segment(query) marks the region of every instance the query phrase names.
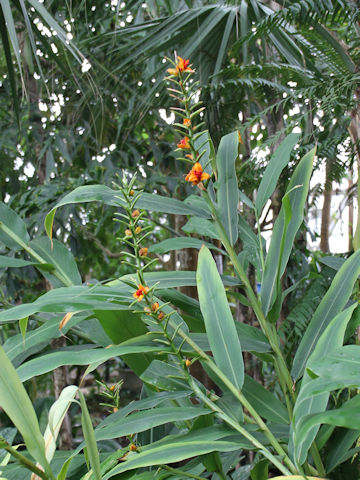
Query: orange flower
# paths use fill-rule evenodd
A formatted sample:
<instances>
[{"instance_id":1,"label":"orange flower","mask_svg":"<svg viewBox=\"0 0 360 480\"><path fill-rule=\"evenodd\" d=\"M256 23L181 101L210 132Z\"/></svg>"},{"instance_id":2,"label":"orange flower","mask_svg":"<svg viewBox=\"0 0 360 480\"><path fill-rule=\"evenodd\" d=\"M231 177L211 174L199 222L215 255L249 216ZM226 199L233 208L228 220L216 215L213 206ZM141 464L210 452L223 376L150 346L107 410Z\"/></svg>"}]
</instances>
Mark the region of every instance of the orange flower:
<instances>
[{"instance_id":1,"label":"orange flower","mask_svg":"<svg viewBox=\"0 0 360 480\"><path fill-rule=\"evenodd\" d=\"M144 247L139 250L139 255L142 256L147 256L148 250L148 248L146 247Z\"/></svg>"},{"instance_id":2,"label":"orange flower","mask_svg":"<svg viewBox=\"0 0 360 480\"><path fill-rule=\"evenodd\" d=\"M159 311L158 318L160 320L162 320L165 316L165 314L161 311L160 313Z\"/></svg>"},{"instance_id":3,"label":"orange flower","mask_svg":"<svg viewBox=\"0 0 360 480\"><path fill-rule=\"evenodd\" d=\"M135 190L130 190L129 195L132 196L133 196L135 192L133 191Z\"/></svg>"},{"instance_id":4,"label":"orange flower","mask_svg":"<svg viewBox=\"0 0 360 480\"><path fill-rule=\"evenodd\" d=\"M125 231L125 235L128 237L132 236L132 233L130 229L126 229Z\"/></svg>"},{"instance_id":5,"label":"orange flower","mask_svg":"<svg viewBox=\"0 0 360 480\"><path fill-rule=\"evenodd\" d=\"M171 75L175 75L175 76L179 75L180 72L193 72L193 70L189 67L190 61L191 60L180 58L182 57L177 56L177 63L175 68L170 68L166 71Z\"/></svg>"},{"instance_id":6,"label":"orange flower","mask_svg":"<svg viewBox=\"0 0 360 480\"><path fill-rule=\"evenodd\" d=\"M135 233L138 234L141 232L142 228L139 226L137 226L135 230Z\"/></svg>"},{"instance_id":7,"label":"orange flower","mask_svg":"<svg viewBox=\"0 0 360 480\"><path fill-rule=\"evenodd\" d=\"M204 173L201 164L197 161L193 166L191 170L187 175L185 179L186 181L191 182L192 182L193 185L197 185L202 181L207 179L211 177L208 173Z\"/></svg>"},{"instance_id":8,"label":"orange flower","mask_svg":"<svg viewBox=\"0 0 360 480\"><path fill-rule=\"evenodd\" d=\"M185 365L188 369L191 365L191 361L188 357L185 361Z\"/></svg>"},{"instance_id":9,"label":"orange flower","mask_svg":"<svg viewBox=\"0 0 360 480\"><path fill-rule=\"evenodd\" d=\"M135 218L139 216L140 214L139 210L134 210L131 214L132 217Z\"/></svg>"},{"instance_id":10,"label":"orange flower","mask_svg":"<svg viewBox=\"0 0 360 480\"><path fill-rule=\"evenodd\" d=\"M189 149L191 148L189 142L189 137L185 136L185 137L181 139L179 143L177 145L178 148L183 149Z\"/></svg>"},{"instance_id":11,"label":"orange flower","mask_svg":"<svg viewBox=\"0 0 360 480\"><path fill-rule=\"evenodd\" d=\"M188 118L184 118L183 121L183 125L187 127L191 125L191 120Z\"/></svg>"},{"instance_id":12,"label":"orange flower","mask_svg":"<svg viewBox=\"0 0 360 480\"><path fill-rule=\"evenodd\" d=\"M132 443L129 447L130 451L135 452L138 450L136 445Z\"/></svg>"},{"instance_id":13,"label":"orange flower","mask_svg":"<svg viewBox=\"0 0 360 480\"><path fill-rule=\"evenodd\" d=\"M133 293L133 297L137 299L140 302L149 291L149 287L145 286L144 286L141 284L138 285L138 290L135 290L137 291Z\"/></svg>"}]
</instances>

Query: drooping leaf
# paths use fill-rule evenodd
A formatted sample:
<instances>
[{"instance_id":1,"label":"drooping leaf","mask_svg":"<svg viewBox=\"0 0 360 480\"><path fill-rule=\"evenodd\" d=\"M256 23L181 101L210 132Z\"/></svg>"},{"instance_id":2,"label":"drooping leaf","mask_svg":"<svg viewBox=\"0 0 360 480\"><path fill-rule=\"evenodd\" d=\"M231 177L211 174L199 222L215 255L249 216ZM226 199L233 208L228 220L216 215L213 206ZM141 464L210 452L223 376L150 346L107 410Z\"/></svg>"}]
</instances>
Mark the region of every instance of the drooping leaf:
<instances>
[{"instance_id":1,"label":"drooping leaf","mask_svg":"<svg viewBox=\"0 0 360 480\"><path fill-rule=\"evenodd\" d=\"M210 252L206 247L202 247L199 254L198 267L196 277L201 311L204 319L206 331L215 362L219 368L238 389L241 389L244 379L244 369L240 343L234 322L223 285L214 260Z\"/></svg>"}]
</instances>

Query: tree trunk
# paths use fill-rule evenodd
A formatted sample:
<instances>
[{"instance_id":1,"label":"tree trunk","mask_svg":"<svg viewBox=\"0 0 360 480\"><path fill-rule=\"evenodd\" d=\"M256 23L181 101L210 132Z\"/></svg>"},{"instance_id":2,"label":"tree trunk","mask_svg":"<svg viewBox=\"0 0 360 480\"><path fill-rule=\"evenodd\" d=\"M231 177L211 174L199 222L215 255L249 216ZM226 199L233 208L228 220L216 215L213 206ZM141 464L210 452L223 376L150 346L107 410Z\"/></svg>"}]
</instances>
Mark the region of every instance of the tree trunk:
<instances>
[{"instance_id":1,"label":"tree trunk","mask_svg":"<svg viewBox=\"0 0 360 480\"><path fill-rule=\"evenodd\" d=\"M326 163L325 182L323 195L324 199L321 218L321 227L320 246L320 250L325 253L330 252L329 243L329 235L331 216L332 185L331 174L331 159L327 159Z\"/></svg>"}]
</instances>

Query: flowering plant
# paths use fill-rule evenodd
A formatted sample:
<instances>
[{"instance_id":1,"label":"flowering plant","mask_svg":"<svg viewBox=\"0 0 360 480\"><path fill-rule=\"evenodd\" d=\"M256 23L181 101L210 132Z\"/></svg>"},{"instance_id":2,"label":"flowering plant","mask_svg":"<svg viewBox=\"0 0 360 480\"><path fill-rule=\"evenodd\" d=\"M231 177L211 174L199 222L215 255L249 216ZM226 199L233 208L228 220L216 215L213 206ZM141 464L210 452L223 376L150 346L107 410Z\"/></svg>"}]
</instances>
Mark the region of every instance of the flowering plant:
<instances>
[{"instance_id":1,"label":"flowering plant","mask_svg":"<svg viewBox=\"0 0 360 480\"><path fill-rule=\"evenodd\" d=\"M112 345L71 352L52 352L24 362L16 372L4 350L0 348L3 372L0 376L0 404L22 434L30 456L24 456L2 438L0 445L38 478L55 479L53 464L58 428L70 404L78 392L82 411L84 443L64 461L57 479L65 479L72 458L84 449L90 466L82 479L136 478L140 480L173 478L220 479L250 478L264 480L270 475L283 475L277 478L325 478L336 466L356 453L359 447L352 449L360 428L358 412L360 380L360 345L343 345L345 337L349 339L358 325L357 280L360 273L360 252L355 252L339 268L329 289L308 321L307 329L294 355L285 355L277 326L285 295L281 280L288 262L295 237L302 223L315 149L300 159L287 187L267 251L261 233L259 218L300 136L296 134L288 135L271 158L253 200L239 193L237 175L241 137L238 130L223 137L216 154L208 132L200 130L204 124L199 119L205 108L195 101L197 82L189 82L194 73L189 60L178 57L168 71L169 93L182 105L173 108L182 121L173 124L182 137L177 144L178 158L191 167L184 180L196 188L185 202L137 190L135 177L128 182L124 179L115 189L100 185L80 187L62 199L58 205L101 200L118 208L117 219L123 229L124 260L134 271L130 274L105 284L80 285L75 276L59 268L54 260L52 275L66 286L51 290L34 302L0 311L0 321L15 321L38 312L67 313L60 324L61 330L85 312L99 321L112 340ZM73 385L56 404L43 438L34 410L21 382L68 362L89 366L87 372L113 356L122 356L143 382L142 398L120 409L117 396L113 412L94 429L82 391ZM188 215L194 233L202 238L177 236L153 246L149 240L152 229L145 211ZM197 272L151 270L157 260L150 255L190 247L199 249ZM272 387L247 375L242 352L253 356L276 379ZM256 318L258 327L234 320L234 308L228 297L233 294ZM98 450L100 441L128 436L130 444L101 459ZM349 395L339 408L328 408L330 392L345 389ZM335 456L337 445L331 444L331 436L339 433L338 427L346 427L341 451ZM49 263L22 240L20 246L41 265ZM0 209L2 231L13 232L7 220L16 214ZM197 298L192 298L174 289L189 285L197 287ZM256 221L254 230L244 219L244 205L251 210ZM229 275L222 275L211 251L220 254ZM45 226L50 238L56 208L47 215ZM208 377L197 378L192 374L195 363L202 366ZM259 289L248 274L249 264L259 280ZM244 452L252 452L253 463L243 464ZM49 241L48 260L59 246ZM54 411L59 421L53 425ZM106 395L115 399L110 388Z\"/></svg>"}]
</instances>

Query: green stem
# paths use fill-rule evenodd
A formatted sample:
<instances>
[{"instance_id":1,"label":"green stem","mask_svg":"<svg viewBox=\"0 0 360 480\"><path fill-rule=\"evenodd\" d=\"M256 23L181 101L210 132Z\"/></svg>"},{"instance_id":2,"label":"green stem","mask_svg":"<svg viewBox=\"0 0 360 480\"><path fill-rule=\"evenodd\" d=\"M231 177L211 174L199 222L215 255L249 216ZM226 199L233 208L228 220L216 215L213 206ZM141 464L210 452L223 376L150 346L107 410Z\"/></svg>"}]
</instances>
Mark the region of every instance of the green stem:
<instances>
[{"instance_id":1,"label":"green stem","mask_svg":"<svg viewBox=\"0 0 360 480\"><path fill-rule=\"evenodd\" d=\"M30 460L21 454L15 449L9 445L5 445L2 443L1 447L11 454L14 457L26 468L34 473L41 478L45 480L54 479L53 475L51 477L46 473L40 469Z\"/></svg>"},{"instance_id":2,"label":"green stem","mask_svg":"<svg viewBox=\"0 0 360 480\"><path fill-rule=\"evenodd\" d=\"M182 470L173 468L167 465L160 465L160 467L174 474L175 475L179 476L179 475L183 476L187 478L191 478L199 480L205 480L204 477L200 477L200 476L189 473Z\"/></svg>"},{"instance_id":3,"label":"green stem","mask_svg":"<svg viewBox=\"0 0 360 480\"><path fill-rule=\"evenodd\" d=\"M321 477L324 477L326 473L325 470L323 463L320 456L319 451L315 442L314 440L310 448L310 452L313 458L315 466L318 472Z\"/></svg>"}]
</instances>

